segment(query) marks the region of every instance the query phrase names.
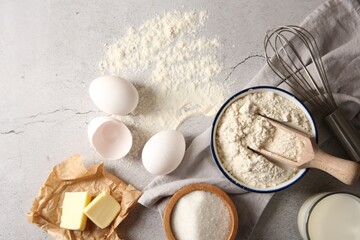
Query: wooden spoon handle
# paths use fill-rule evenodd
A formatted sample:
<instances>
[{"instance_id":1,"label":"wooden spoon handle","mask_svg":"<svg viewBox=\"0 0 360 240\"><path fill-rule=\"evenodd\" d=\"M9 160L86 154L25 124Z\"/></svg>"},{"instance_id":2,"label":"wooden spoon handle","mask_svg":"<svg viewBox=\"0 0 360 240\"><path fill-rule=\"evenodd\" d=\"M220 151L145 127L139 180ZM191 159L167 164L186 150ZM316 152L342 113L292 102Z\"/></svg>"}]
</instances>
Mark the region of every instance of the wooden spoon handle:
<instances>
[{"instance_id":1,"label":"wooden spoon handle","mask_svg":"<svg viewBox=\"0 0 360 240\"><path fill-rule=\"evenodd\" d=\"M306 164L307 167L320 169L328 173L344 183L350 185L355 183L359 177L360 173L360 164L349 160L347 160L330 155L324 152L319 149L316 150L314 159Z\"/></svg>"}]
</instances>

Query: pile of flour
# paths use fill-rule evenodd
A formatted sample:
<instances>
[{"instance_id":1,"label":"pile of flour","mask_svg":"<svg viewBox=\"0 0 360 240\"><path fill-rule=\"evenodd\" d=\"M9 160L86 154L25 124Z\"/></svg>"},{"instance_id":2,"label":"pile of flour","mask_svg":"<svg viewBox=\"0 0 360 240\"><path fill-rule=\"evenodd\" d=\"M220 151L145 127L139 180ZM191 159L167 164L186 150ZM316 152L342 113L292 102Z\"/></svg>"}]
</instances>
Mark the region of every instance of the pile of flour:
<instances>
[{"instance_id":1,"label":"pile of flour","mask_svg":"<svg viewBox=\"0 0 360 240\"><path fill-rule=\"evenodd\" d=\"M104 58L100 63L100 67L105 74L116 75L131 81L136 87L139 93L139 104L132 115L124 117L116 116L122 121L129 126L133 134L134 142L130 155L137 156L147 139L156 132L167 129L177 129L182 122L194 115L202 114L208 116L213 115L217 110L227 94L223 83L217 82L216 78L223 68L216 55L217 49L221 46L218 38L207 38L203 36L198 36L208 19L208 13L204 11L196 11L192 10L186 12L174 11L159 15L142 23L139 27L130 27L125 35L111 44L106 46Z\"/></svg>"},{"instance_id":2,"label":"pile of flour","mask_svg":"<svg viewBox=\"0 0 360 240\"><path fill-rule=\"evenodd\" d=\"M262 148L296 161L303 147L303 143L293 134L278 130L271 125L262 115L287 123L309 134L312 134L312 128L308 119L302 110L289 100L273 92L255 92L233 102L225 111L220 119L216 134L216 143L220 160L228 172L246 185L257 188L266 188L276 186L286 181L294 176L298 172L294 169L283 169L273 164L263 157L248 149L248 147L257 150Z\"/></svg>"}]
</instances>

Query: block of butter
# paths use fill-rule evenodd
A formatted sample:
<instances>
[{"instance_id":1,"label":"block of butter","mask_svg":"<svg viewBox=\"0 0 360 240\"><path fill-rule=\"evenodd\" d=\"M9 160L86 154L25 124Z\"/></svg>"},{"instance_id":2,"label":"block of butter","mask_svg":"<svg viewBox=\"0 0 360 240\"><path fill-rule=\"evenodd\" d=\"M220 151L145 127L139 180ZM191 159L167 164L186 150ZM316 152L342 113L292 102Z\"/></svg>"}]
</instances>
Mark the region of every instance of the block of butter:
<instances>
[{"instance_id":1,"label":"block of butter","mask_svg":"<svg viewBox=\"0 0 360 240\"><path fill-rule=\"evenodd\" d=\"M63 228L73 230L79 230L81 231L85 229L87 217L83 212L84 208L88 205L91 200L91 196L86 192L65 192L64 200L63 200L61 220L60 227Z\"/></svg>"},{"instance_id":2,"label":"block of butter","mask_svg":"<svg viewBox=\"0 0 360 240\"><path fill-rule=\"evenodd\" d=\"M120 212L121 208L120 204L108 193L107 192L103 192L100 194L88 204L84 211L88 218L90 218L92 222L102 229L106 228L112 222L119 212Z\"/></svg>"}]
</instances>

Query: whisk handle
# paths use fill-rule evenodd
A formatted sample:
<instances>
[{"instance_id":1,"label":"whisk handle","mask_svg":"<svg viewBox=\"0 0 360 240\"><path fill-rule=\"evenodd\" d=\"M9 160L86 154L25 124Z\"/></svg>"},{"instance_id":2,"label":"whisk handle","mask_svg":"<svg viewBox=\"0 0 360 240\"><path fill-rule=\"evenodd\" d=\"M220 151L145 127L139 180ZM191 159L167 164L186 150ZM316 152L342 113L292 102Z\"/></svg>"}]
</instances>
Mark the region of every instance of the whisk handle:
<instances>
[{"instance_id":1,"label":"whisk handle","mask_svg":"<svg viewBox=\"0 0 360 240\"><path fill-rule=\"evenodd\" d=\"M352 160L356 161L356 162L360 163L360 143L359 132L358 134L353 126L352 126L350 121L345 115L341 109L338 109L332 113L324 118L337 137L340 141Z\"/></svg>"}]
</instances>

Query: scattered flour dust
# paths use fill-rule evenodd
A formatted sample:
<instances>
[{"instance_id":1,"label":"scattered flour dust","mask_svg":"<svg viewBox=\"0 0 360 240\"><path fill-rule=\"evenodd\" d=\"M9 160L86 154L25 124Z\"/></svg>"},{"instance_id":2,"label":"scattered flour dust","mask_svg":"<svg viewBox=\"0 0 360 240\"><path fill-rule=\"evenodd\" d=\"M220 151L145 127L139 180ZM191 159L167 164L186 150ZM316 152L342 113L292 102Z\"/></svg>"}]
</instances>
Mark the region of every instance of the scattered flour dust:
<instances>
[{"instance_id":1,"label":"scattered flour dust","mask_svg":"<svg viewBox=\"0 0 360 240\"><path fill-rule=\"evenodd\" d=\"M208 17L207 11L199 11L191 10L186 12L174 11L159 15L142 23L138 28L130 27L122 38L116 40L111 44L106 46L104 58L99 64L103 73L122 77L133 82L139 93L139 104L132 115L118 117L129 126L133 134L134 142L130 155L137 156L148 138L159 131L169 129L177 129L181 123L193 115L202 114L206 116L213 115L224 100L226 95L224 86L216 81L216 77L222 70L222 65L215 56L220 44L219 40L215 38L198 37L199 31L203 29Z\"/></svg>"},{"instance_id":2,"label":"scattered flour dust","mask_svg":"<svg viewBox=\"0 0 360 240\"><path fill-rule=\"evenodd\" d=\"M171 216L171 227L176 239L181 240L223 240L228 239L231 223L231 219L229 211L222 199L213 193L206 191L197 190L189 193L180 198L174 207Z\"/></svg>"},{"instance_id":3,"label":"scattered flour dust","mask_svg":"<svg viewBox=\"0 0 360 240\"><path fill-rule=\"evenodd\" d=\"M256 150L263 148L287 158L296 161L303 147L303 143L293 134L274 128L265 118L260 116L259 114L287 123L309 134L312 134L312 128L308 119L302 110L289 100L273 92L253 92L235 101L226 109L219 122L216 141L219 157L228 172L246 185L257 188L266 188L276 186L286 181L294 176L298 172L294 169L283 169L273 164L260 155L255 153L247 148L248 146Z\"/></svg>"}]
</instances>

